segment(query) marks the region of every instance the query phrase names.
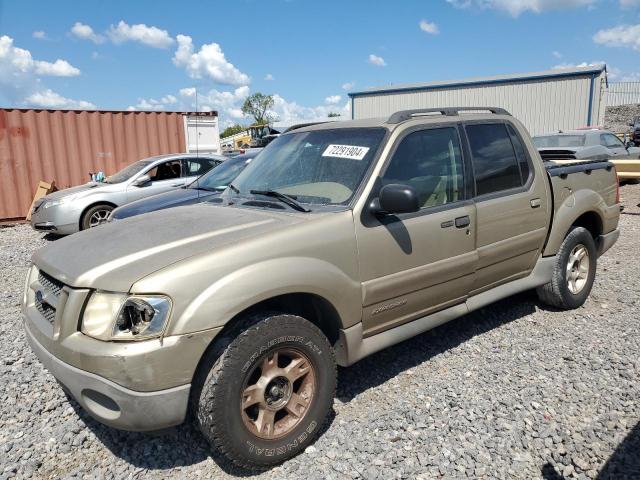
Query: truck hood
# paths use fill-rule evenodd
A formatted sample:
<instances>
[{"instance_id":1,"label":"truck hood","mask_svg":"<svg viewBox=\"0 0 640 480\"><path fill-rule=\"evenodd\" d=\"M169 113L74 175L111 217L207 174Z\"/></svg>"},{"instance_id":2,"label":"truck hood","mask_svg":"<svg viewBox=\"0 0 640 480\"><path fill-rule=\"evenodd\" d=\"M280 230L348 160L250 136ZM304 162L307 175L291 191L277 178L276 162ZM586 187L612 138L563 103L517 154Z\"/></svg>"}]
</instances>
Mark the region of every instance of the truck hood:
<instances>
[{"instance_id":1,"label":"truck hood","mask_svg":"<svg viewBox=\"0 0 640 480\"><path fill-rule=\"evenodd\" d=\"M73 287L98 289L111 291L128 292L136 281L158 270L181 260L259 235L307 220L310 214L281 213L234 207L219 206L205 203L158 211L89 229L56 241L33 254L32 261L37 267L66 284Z\"/></svg>"},{"instance_id":2,"label":"truck hood","mask_svg":"<svg viewBox=\"0 0 640 480\"><path fill-rule=\"evenodd\" d=\"M183 188L171 191L138 200L124 205L114 210L112 216L112 220L118 220L145 213L168 208L187 205L203 201L220 195L221 192L212 192L190 188Z\"/></svg>"}]
</instances>

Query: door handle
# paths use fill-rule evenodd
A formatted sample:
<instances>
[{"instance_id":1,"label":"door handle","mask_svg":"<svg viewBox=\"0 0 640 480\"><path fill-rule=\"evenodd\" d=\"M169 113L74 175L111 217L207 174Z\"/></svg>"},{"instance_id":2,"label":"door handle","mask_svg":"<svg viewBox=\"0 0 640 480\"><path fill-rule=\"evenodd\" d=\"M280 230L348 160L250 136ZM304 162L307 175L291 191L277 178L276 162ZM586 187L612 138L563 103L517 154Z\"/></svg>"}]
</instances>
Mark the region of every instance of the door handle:
<instances>
[{"instance_id":1,"label":"door handle","mask_svg":"<svg viewBox=\"0 0 640 480\"><path fill-rule=\"evenodd\" d=\"M530 200L530 204L531 208L539 208L541 205L541 200L540 198L537 198Z\"/></svg>"},{"instance_id":2,"label":"door handle","mask_svg":"<svg viewBox=\"0 0 640 480\"><path fill-rule=\"evenodd\" d=\"M456 228L460 228L459 229L467 227L471 224L469 216L462 216L464 217L459 217L455 219L455 224Z\"/></svg>"}]
</instances>

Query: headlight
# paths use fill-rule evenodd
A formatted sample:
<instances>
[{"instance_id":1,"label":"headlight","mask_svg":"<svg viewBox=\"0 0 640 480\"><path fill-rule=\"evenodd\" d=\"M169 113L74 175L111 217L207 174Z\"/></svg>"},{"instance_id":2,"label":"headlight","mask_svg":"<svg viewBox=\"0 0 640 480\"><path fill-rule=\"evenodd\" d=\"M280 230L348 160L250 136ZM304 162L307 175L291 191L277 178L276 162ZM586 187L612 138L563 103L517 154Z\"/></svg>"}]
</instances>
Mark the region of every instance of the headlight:
<instances>
[{"instance_id":1,"label":"headlight","mask_svg":"<svg viewBox=\"0 0 640 480\"><path fill-rule=\"evenodd\" d=\"M63 197L53 200L46 200L45 198L45 204L44 202L43 208L48 208L62 204L67 203L75 199L75 195L69 195L64 197Z\"/></svg>"},{"instance_id":2,"label":"headlight","mask_svg":"<svg viewBox=\"0 0 640 480\"><path fill-rule=\"evenodd\" d=\"M138 340L156 337L162 333L168 319L172 304L168 297L160 296L144 296L96 292L91 297L84 312L81 329L84 334L102 340Z\"/></svg>"}]
</instances>

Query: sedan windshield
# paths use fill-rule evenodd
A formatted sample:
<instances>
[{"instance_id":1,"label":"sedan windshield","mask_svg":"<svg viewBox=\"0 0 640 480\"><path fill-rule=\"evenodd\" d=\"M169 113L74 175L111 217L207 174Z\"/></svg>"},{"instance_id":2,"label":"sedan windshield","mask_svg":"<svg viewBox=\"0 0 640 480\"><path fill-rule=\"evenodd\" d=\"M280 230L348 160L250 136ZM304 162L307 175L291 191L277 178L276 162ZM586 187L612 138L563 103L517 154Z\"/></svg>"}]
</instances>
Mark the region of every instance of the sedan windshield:
<instances>
[{"instance_id":1,"label":"sedan windshield","mask_svg":"<svg viewBox=\"0 0 640 480\"><path fill-rule=\"evenodd\" d=\"M220 165L216 167L209 172L190 184L188 188L212 191L220 191L225 190L228 184L232 182L251 160L252 157L241 155L240 156L227 160Z\"/></svg>"},{"instance_id":2,"label":"sedan windshield","mask_svg":"<svg viewBox=\"0 0 640 480\"><path fill-rule=\"evenodd\" d=\"M570 147L580 147L585 145L585 135L549 135L547 136L538 136L533 138L533 143L537 148Z\"/></svg>"},{"instance_id":3,"label":"sedan windshield","mask_svg":"<svg viewBox=\"0 0 640 480\"><path fill-rule=\"evenodd\" d=\"M379 147L385 134L385 129L379 128L329 129L294 133L283 135L272 142L238 177L233 183L234 191L240 194L252 195L252 191L268 192L272 191L289 196L301 203L314 204L345 204L349 202L361 182Z\"/></svg>"},{"instance_id":4,"label":"sedan windshield","mask_svg":"<svg viewBox=\"0 0 640 480\"><path fill-rule=\"evenodd\" d=\"M136 174L152 163L151 161L147 160L141 160L126 167L113 175L106 178L106 183L114 184L121 183L129 179Z\"/></svg>"}]
</instances>

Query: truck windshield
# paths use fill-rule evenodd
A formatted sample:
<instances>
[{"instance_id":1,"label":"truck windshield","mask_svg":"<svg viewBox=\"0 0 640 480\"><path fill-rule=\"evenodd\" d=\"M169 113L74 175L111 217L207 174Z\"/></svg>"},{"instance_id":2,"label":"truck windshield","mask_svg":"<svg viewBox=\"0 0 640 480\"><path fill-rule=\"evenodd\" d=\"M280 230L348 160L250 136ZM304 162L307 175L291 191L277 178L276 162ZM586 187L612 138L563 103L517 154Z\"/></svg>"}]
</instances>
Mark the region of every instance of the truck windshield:
<instances>
[{"instance_id":1,"label":"truck windshield","mask_svg":"<svg viewBox=\"0 0 640 480\"><path fill-rule=\"evenodd\" d=\"M533 138L534 145L538 148L563 147L563 148L570 147L580 147L585 145L585 135L549 135L547 136L538 136Z\"/></svg>"},{"instance_id":2,"label":"truck windshield","mask_svg":"<svg viewBox=\"0 0 640 480\"><path fill-rule=\"evenodd\" d=\"M113 175L106 178L106 183L114 184L121 183L127 180L139 172L152 163L151 161L145 160L141 160L126 167Z\"/></svg>"},{"instance_id":3,"label":"truck windshield","mask_svg":"<svg viewBox=\"0 0 640 480\"><path fill-rule=\"evenodd\" d=\"M320 130L287 134L276 139L243 171L233 183L236 193L250 195L252 191L274 191L285 194L301 203L314 204L345 204L349 202L371 163L385 135L385 128L345 128Z\"/></svg>"}]
</instances>

